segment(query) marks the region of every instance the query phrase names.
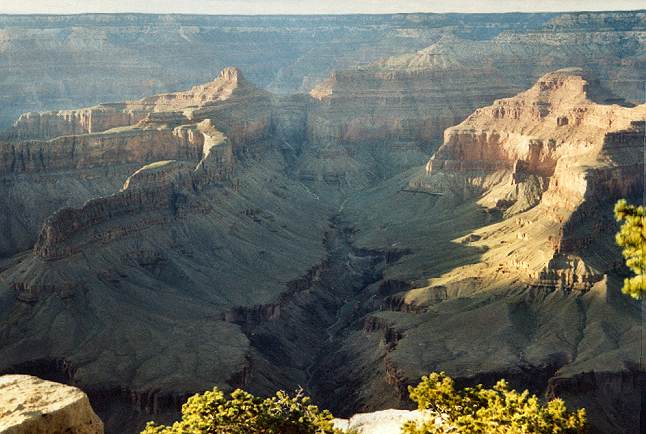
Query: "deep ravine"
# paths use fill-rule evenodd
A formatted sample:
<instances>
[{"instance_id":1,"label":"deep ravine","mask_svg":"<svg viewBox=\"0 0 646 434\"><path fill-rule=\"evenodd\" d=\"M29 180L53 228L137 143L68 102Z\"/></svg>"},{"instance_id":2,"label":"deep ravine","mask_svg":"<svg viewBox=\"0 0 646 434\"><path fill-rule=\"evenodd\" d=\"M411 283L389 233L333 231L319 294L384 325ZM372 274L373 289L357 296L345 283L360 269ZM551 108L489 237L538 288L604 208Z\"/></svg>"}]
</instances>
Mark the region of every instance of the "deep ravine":
<instances>
[{"instance_id":1,"label":"deep ravine","mask_svg":"<svg viewBox=\"0 0 646 434\"><path fill-rule=\"evenodd\" d=\"M330 226L324 240L327 253L325 260L313 272L308 286L283 298L278 309L279 314L254 324L241 324L254 349L250 362L251 368L245 384L240 385L258 393L269 393L276 389L296 389L301 387L322 407L334 407L334 403L321 393L320 383L333 381L341 384L349 380L344 378L320 378L326 358L340 347L348 330L360 326L360 319L373 307L369 301L372 297L373 284L382 279L384 266L384 255L380 252L359 249L352 245L353 229L337 215L330 218ZM280 377L276 376L277 371L285 374Z\"/></svg>"}]
</instances>

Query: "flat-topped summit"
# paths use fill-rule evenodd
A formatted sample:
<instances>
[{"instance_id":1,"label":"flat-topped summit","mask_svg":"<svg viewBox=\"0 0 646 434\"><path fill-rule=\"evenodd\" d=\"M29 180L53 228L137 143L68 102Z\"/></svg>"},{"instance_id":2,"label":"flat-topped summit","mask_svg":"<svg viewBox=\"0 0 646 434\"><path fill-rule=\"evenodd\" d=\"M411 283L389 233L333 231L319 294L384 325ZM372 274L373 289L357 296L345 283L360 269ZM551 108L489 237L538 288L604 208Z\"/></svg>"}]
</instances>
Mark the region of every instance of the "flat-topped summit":
<instances>
[{"instance_id":1,"label":"flat-topped summit","mask_svg":"<svg viewBox=\"0 0 646 434\"><path fill-rule=\"evenodd\" d=\"M574 104L578 101L587 101L605 105L614 104L618 104L632 106L632 104L628 104L620 97L614 94L602 84L596 75L589 71L578 67L569 67L550 72L540 77L536 83L525 93L540 99L548 99L554 101L558 99L570 104Z\"/></svg>"},{"instance_id":2,"label":"flat-topped summit","mask_svg":"<svg viewBox=\"0 0 646 434\"><path fill-rule=\"evenodd\" d=\"M69 380L104 395L117 391L124 398L113 406L154 412L171 409L184 394L219 385L233 388L245 385L260 393L305 384L314 397L347 413L401 404L407 385L431 370L444 370L461 379L482 375L510 376L543 389L556 370L571 377L607 365L613 378L633 358L605 351L601 354L581 340L601 341L590 329L600 320L577 298L607 293L618 273L612 264L610 202L618 196L630 198L643 184L642 166L635 160L643 134L643 112L593 97L603 84L627 98L627 83L636 69L625 49L617 54L627 66L619 76L606 39L582 47L580 34L562 51L547 37L514 35L469 41L455 36L440 38L431 48L375 65L338 71L309 95L272 95L246 80L238 68L208 69L209 82L136 100L76 110L38 114L20 119L17 140L0 144L2 181L0 255L5 254L0 275L1 310L8 321L0 325L2 366L8 369L36 360L56 370L61 359ZM603 316L621 330L638 323L621 306ZM628 348L636 341L614 335L600 342L608 348ZM446 138L427 172L422 169L448 126ZM577 69L557 69L581 64L603 79L600 84ZM561 338L560 323L572 323L572 335ZM552 306L535 290L551 294ZM556 35L558 45L572 34Z\"/></svg>"},{"instance_id":3,"label":"flat-topped summit","mask_svg":"<svg viewBox=\"0 0 646 434\"><path fill-rule=\"evenodd\" d=\"M110 129L135 125L140 122L181 122L182 111L190 111L234 98L266 97L270 94L245 79L239 68L227 67L220 71L214 81L194 86L188 90L158 94L137 100L114 103L108 103L86 108L45 112L29 112L21 115L7 134L9 138L16 140L24 139L51 138L60 136L102 132Z\"/></svg>"},{"instance_id":4,"label":"flat-topped summit","mask_svg":"<svg viewBox=\"0 0 646 434\"><path fill-rule=\"evenodd\" d=\"M489 162L498 167L505 161L512 165L515 160L544 159L552 160L552 166L558 158L565 156L577 156L581 158L592 158L601 148L608 133L631 128L632 122L646 117L646 105L631 108L613 104L598 103L590 97L612 102L611 95L589 74L578 68L566 68L545 74L528 90L510 98L496 100L492 105L478 109L461 123L445 130L444 143L435 154L429 167L437 167L436 160L453 160L463 165L467 162Z\"/></svg>"},{"instance_id":5,"label":"flat-topped summit","mask_svg":"<svg viewBox=\"0 0 646 434\"><path fill-rule=\"evenodd\" d=\"M643 188L643 162L637 159L646 111L646 104L634 107L597 103L588 96L605 93L593 76L577 68L566 68L545 74L528 90L510 98L496 100L492 105L478 109L461 123L445 131L444 142L427 164L428 185L436 190L457 192L467 182L481 205L501 214L503 219L495 230L477 232L476 238L490 249L484 257L491 261L499 261L508 273L535 284L588 290L596 283L602 281L610 264L586 262L586 255L594 239L606 236L613 231L612 222L597 223L592 232L582 231L579 226L588 223L583 216L602 214L607 201L636 194ZM501 243L507 245L504 255L496 256ZM521 223L513 222L511 216L518 216ZM511 240L503 237L504 232L512 234Z\"/></svg>"},{"instance_id":6,"label":"flat-topped summit","mask_svg":"<svg viewBox=\"0 0 646 434\"><path fill-rule=\"evenodd\" d=\"M221 70L216 79L208 83L192 87L191 90L157 95L140 100L141 103L154 105L153 111L165 111L181 109L189 107L198 107L207 105L213 102L226 100L236 96L243 96L255 94L265 94L266 92L257 88L251 83L244 78L242 73L237 67L228 67ZM134 106L139 102L135 101Z\"/></svg>"}]
</instances>

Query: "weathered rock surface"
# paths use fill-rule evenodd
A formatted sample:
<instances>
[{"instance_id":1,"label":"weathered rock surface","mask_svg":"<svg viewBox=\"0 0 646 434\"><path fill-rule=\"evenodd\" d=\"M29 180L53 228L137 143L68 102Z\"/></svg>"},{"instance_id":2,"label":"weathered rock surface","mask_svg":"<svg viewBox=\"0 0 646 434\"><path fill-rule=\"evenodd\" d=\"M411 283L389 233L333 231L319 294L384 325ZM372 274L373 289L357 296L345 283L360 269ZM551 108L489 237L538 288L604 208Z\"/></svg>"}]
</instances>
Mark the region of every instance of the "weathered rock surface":
<instances>
[{"instance_id":1,"label":"weathered rock surface","mask_svg":"<svg viewBox=\"0 0 646 434\"><path fill-rule=\"evenodd\" d=\"M335 419L334 422L336 428L361 434L399 434L403 424L409 421L421 421L423 418L419 411L389 409L373 412L353 415L350 419Z\"/></svg>"},{"instance_id":2,"label":"weathered rock surface","mask_svg":"<svg viewBox=\"0 0 646 434\"><path fill-rule=\"evenodd\" d=\"M0 377L0 433L7 434L99 434L104 433L102 421L95 414L85 393L74 387L39 379L40 378L24 375L6 375Z\"/></svg>"},{"instance_id":3,"label":"weathered rock surface","mask_svg":"<svg viewBox=\"0 0 646 434\"><path fill-rule=\"evenodd\" d=\"M426 166L429 187L433 188L435 175L463 174L470 184L481 185L482 198L479 203L489 209L501 211L504 220L525 212L530 212L517 217L516 241L509 243L521 245L542 238L546 244L541 250L549 255L550 247L554 255L543 265L534 251L525 253L511 248L501 267L521 268L529 279L543 285L585 290L603 279L603 274L597 274L577 256L598 238L613 232L614 224L598 217L590 231L579 230L597 212L602 212L601 204L623 197L637 197L642 191L644 162L638 157L646 116L646 104L632 108L594 103L589 96L603 92L599 85L590 81L580 69L567 69L545 75L531 89L512 98L496 101L492 106L479 109L459 125L446 130L444 143ZM479 180L499 171L502 182L485 186ZM490 231L487 237L480 235L478 242L495 235ZM541 223L540 229L533 228L532 220Z\"/></svg>"},{"instance_id":4,"label":"weathered rock surface","mask_svg":"<svg viewBox=\"0 0 646 434\"><path fill-rule=\"evenodd\" d=\"M111 129L139 124L146 126L163 124L173 126L204 119L206 114L212 114L207 107L217 105L218 102L228 101L233 105L242 101L250 103L254 101L262 106L263 99L267 102L270 93L258 89L246 80L239 69L229 67L220 71L218 77L209 83L191 88L190 90L156 95L135 101L113 104L104 104L89 108L39 113L31 112L21 115L6 135L9 140L43 139L91 133L100 133Z\"/></svg>"},{"instance_id":5,"label":"weathered rock surface","mask_svg":"<svg viewBox=\"0 0 646 434\"><path fill-rule=\"evenodd\" d=\"M72 124L63 124L71 118L59 112L40 115L56 118L61 126L59 130L18 122L15 130L4 143L0 143L0 174L7 199L0 199L6 205L0 213L0 221L6 229L0 244L0 256L32 247L45 217L64 205L78 206L97 194L88 195L87 191L101 191L100 196L109 196L139 165L166 160L192 163L200 176L196 183L212 182L230 177L233 169L233 152L252 152L254 143L267 137L272 126L272 102L269 94L256 88L242 77L242 73L235 67L223 70L214 81L185 92L160 95L135 102L121 104L126 111L137 110L139 121L133 125L111 125L106 131L82 131L78 135L57 135L67 128L77 128ZM26 139L22 137L47 136L53 134L52 138ZM33 183L45 185L43 189L32 189Z\"/></svg>"},{"instance_id":6,"label":"weathered rock surface","mask_svg":"<svg viewBox=\"0 0 646 434\"><path fill-rule=\"evenodd\" d=\"M94 176L82 180L90 185L112 182L105 167L121 167L126 174L111 192L61 209L59 201L40 229L31 254L12 257L2 264L0 310L18 315L17 321L2 322L2 370L51 374L85 387L112 430L133 430L154 414L174 414L187 395L218 384L225 388L248 385L252 363L254 374L268 378L278 362L262 358L260 344L245 336L247 323L277 316L288 296L308 289L313 277L303 278L326 257L322 241L328 228L329 203L320 202L308 188L292 182L286 177L288 161L272 131L282 131L290 138L295 110L289 99L284 109L275 105L273 97L247 83L236 68L225 69L215 81L172 96L164 95L148 99L156 108L135 125L100 132L27 141L15 137L3 145L8 192L14 190L14 182L45 178L45 182L66 185L69 174L88 172ZM35 221L44 205L28 200L48 190L15 200L24 212L16 215L10 208L3 210L8 219ZM258 391L267 392L280 386L277 379L254 383ZM161 346L175 362L156 362ZM65 200L75 199L73 188L57 192ZM24 321L31 324L25 335L12 325ZM25 225L18 234L28 240L31 228ZM81 316L68 311L67 304L80 308ZM37 321L39 307L48 306ZM10 239L15 226L6 227Z\"/></svg>"}]
</instances>

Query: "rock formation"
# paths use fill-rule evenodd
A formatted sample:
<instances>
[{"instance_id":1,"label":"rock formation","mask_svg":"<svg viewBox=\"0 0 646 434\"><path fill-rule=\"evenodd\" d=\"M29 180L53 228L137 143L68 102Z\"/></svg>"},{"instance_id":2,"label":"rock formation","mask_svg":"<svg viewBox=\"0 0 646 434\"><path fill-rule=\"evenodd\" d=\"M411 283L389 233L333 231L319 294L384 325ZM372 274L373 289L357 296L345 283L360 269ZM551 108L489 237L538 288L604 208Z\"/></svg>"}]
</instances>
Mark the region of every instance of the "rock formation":
<instances>
[{"instance_id":1,"label":"rock formation","mask_svg":"<svg viewBox=\"0 0 646 434\"><path fill-rule=\"evenodd\" d=\"M399 434L401 431L401 426L405 423L412 420L423 420L419 411L399 410L390 409L370 413L358 414L354 415L349 419L335 419L334 423L336 428L346 430L360 434Z\"/></svg>"},{"instance_id":2,"label":"rock formation","mask_svg":"<svg viewBox=\"0 0 646 434\"><path fill-rule=\"evenodd\" d=\"M495 99L513 95L529 86L543 74L561 67L579 66L596 73L603 85L615 93L610 102L639 101L643 91L637 84L643 79L639 59L644 53L643 43L638 40L644 31L644 13L630 13L630 30L625 31L608 24L612 18L625 23L618 15L577 15L578 20L559 15L538 28L505 31L486 39L465 39L449 32L432 45L415 53L396 56L378 61L373 64L335 72L310 92L313 97L323 102L311 115L313 119L309 132L310 140L319 143L380 143L385 141L391 146L430 150L440 141L444 129L461 121L475 109L492 103Z\"/></svg>"},{"instance_id":3,"label":"rock formation","mask_svg":"<svg viewBox=\"0 0 646 434\"><path fill-rule=\"evenodd\" d=\"M240 71L233 67L222 71L214 81L176 94L165 94L130 103L121 104L123 112L139 113L130 119L140 119L133 125L110 124L108 129L92 128L74 135L65 135L78 128L73 117L61 112L39 114L57 124L58 128L47 127L43 130L42 124L32 125L19 120L5 143L0 143L0 174L5 180L7 196L6 206L0 216L6 230L0 245L0 253L8 254L31 246L44 218L63 204L78 205L98 194L87 194L87 190L100 191L102 196L113 193L115 184L123 181L138 165L166 160L193 163L201 174L208 172L209 176L201 176L201 181L230 177L233 166L232 152L249 152L254 143L266 137L271 127L271 100L269 94L256 88L244 79ZM31 190L34 177L47 186L44 190ZM92 115L96 109L89 108L78 111ZM45 137L40 139L23 139L34 136ZM22 213L15 213L14 209L22 209Z\"/></svg>"},{"instance_id":4,"label":"rock formation","mask_svg":"<svg viewBox=\"0 0 646 434\"><path fill-rule=\"evenodd\" d=\"M517 387L528 387L587 406L592 426L602 432L620 432L638 423L631 402L638 392L636 371L641 323L638 306L619 293L623 271L619 251L612 243L617 228L612 216L613 203L622 196L638 201L643 192L644 166L642 152L646 106L628 107L594 101L609 91L580 69L564 69L543 76L529 90L477 110L463 122L445 131L443 144L420 173L392 179L370 193L356 196L345 205L345 218L357 222L358 246L373 250L385 245L407 247L411 252L388 267L383 278L403 284L389 286L379 310L369 313L368 331L379 346L354 357L358 366L348 367L340 376L353 379L379 360L384 383L361 387L361 395L392 394L385 406L405 399L405 387L430 370L443 370L467 383L506 377ZM330 366L356 351L357 332L329 359ZM583 399L582 382L588 387ZM602 410L607 417L596 416Z\"/></svg>"},{"instance_id":5,"label":"rock formation","mask_svg":"<svg viewBox=\"0 0 646 434\"><path fill-rule=\"evenodd\" d=\"M100 434L104 433L103 424L94 412L85 393L76 388L26 375L5 375L0 378L0 431L4 434L35 434L39 433L58 434Z\"/></svg>"},{"instance_id":6,"label":"rock formation","mask_svg":"<svg viewBox=\"0 0 646 434\"><path fill-rule=\"evenodd\" d=\"M216 71L228 65L238 65L254 83L282 94L307 90L333 70L376 60L381 57L414 51L430 44L448 29L456 28L468 35L478 35L512 28L538 25L553 15L476 17L426 14L415 15L355 16L248 17L124 14L83 14L67 16L4 16L0 18L0 62L6 78L0 86L0 129L7 127L22 113L76 108L109 101L123 101L163 92L171 92L208 81ZM103 104L98 110L67 112L79 128L82 124L100 127L106 122L131 120L120 115L119 105ZM44 123L36 115L29 122L53 125L46 115Z\"/></svg>"},{"instance_id":7,"label":"rock formation","mask_svg":"<svg viewBox=\"0 0 646 434\"><path fill-rule=\"evenodd\" d=\"M274 97L248 83L236 68L227 68L215 81L177 94L148 98L145 103L155 107L136 124L76 135L30 140L14 136L2 145L4 187L16 207L3 209L3 219L20 223L5 226L6 240L19 239L23 242L5 245L8 252L32 244L32 253L24 262L20 253L2 264L2 309L32 323L33 339L45 332L47 344L30 346L30 338L13 332L13 321L3 322L3 367L24 372L56 373L83 386L96 401L107 395L115 398L97 407L111 427L135 426L159 411L175 413L177 404L189 395L213 384L239 386L247 384L251 363L257 363L254 349L239 323L266 318L264 305L278 303L288 294L307 290L312 278L300 279L324 259L323 235L328 229L328 220L317 221L319 215L329 215L329 204L319 202L307 187L290 182L279 137L293 138L292 128L304 129L295 113L305 101L286 97L285 107L275 102ZM179 357L164 375L155 359L160 345ZM83 195L75 195L82 187L98 185L105 191L80 204ZM95 306L79 316L67 313L66 300L73 305L89 303ZM200 361L193 370L184 368L185 344ZM41 305L55 302L44 320L28 320ZM50 198L51 189L33 189L34 179L58 188ZM124 296L131 299L133 311L121 304ZM30 193L17 198L21 182ZM270 365L254 369L265 373L275 368ZM275 389L276 381L271 382L258 390ZM126 406L127 413L112 410ZM108 370L103 368L105 362L114 365ZM175 335L169 348L168 335ZM44 212L50 215L39 223ZM258 316L251 313L259 305Z\"/></svg>"},{"instance_id":8,"label":"rock formation","mask_svg":"<svg viewBox=\"0 0 646 434\"><path fill-rule=\"evenodd\" d=\"M590 231L579 230L597 213L603 212L602 206L618 198L639 196L643 188L643 161L638 157L646 116L646 104L633 108L594 103L589 97L605 91L577 69L566 69L545 75L529 90L511 98L497 101L491 106L477 110L462 123L446 130L444 143L425 167L429 180L420 182L433 188L435 175L451 174L465 184L479 185L480 194L484 193L480 203L488 209L500 211L505 221L518 214L516 238L507 247L512 269L520 267L529 279L544 285L586 290L603 279L603 274L597 274L580 258L575 257L592 244L593 240L613 232L614 225L601 217L597 217ZM541 251L554 253L548 262L541 264L534 251L524 253L513 245L542 238L546 244ZM500 172L501 183L486 185L481 180ZM485 237L479 236L478 241L497 236L491 232ZM540 220L540 229L531 223Z\"/></svg>"},{"instance_id":9,"label":"rock formation","mask_svg":"<svg viewBox=\"0 0 646 434\"><path fill-rule=\"evenodd\" d=\"M221 71L216 79L206 84L194 87L187 91L161 94L135 101L115 104L104 104L89 108L39 113L30 112L21 115L6 135L11 139L45 139L64 136L98 133L117 128L132 126L140 123L145 126L164 124L174 126L203 118L209 111L208 107L224 101L237 102L246 99L268 97L268 93L256 88L245 79L238 68L226 68Z\"/></svg>"}]
</instances>

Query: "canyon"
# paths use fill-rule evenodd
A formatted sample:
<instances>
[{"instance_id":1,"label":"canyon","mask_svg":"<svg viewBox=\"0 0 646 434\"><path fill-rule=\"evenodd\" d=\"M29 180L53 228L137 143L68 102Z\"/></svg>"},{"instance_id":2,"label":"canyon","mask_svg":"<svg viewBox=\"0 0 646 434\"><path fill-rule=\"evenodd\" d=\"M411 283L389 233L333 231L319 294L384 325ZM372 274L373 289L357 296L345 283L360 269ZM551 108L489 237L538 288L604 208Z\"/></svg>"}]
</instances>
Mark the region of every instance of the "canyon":
<instances>
[{"instance_id":1,"label":"canyon","mask_svg":"<svg viewBox=\"0 0 646 434\"><path fill-rule=\"evenodd\" d=\"M316 402L341 417L388 408L411 408L406 388L428 372L444 370L464 385L507 378L512 385L588 408L591 428L598 432L631 432L639 423L639 354L641 323L639 304L619 293L626 271L612 237L617 229L611 210L616 199L642 200L644 180L643 143L646 109L643 103L645 12L635 12L467 16L415 15L368 17L266 18L278 35L315 22L327 30L356 22L366 38L395 33L400 44L347 46L347 54L324 57L316 50L335 50L325 43L302 58L265 70L241 60L240 67L224 67L210 82L194 84L220 60L210 60L187 72L177 66L167 72L168 83L141 87L160 72L135 73L124 64L115 66L124 102L100 103L105 91L83 89L15 104L14 122L0 136L0 372L31 374L81 387L110 432L135 432L147 420L171 420L186 397L215 385L227 389L241 387L258 394L303 387ZM113 43L111 26L149 26L192 39L206 30L186 26L238 20L237 26L249 25L255 18L127 16L5 17L4 49L9 50L41 19L56 36L75 19L94 32L96 20L107 20L105 43ZM84 108L63 107L72 102L95 104ZM206 57L199 50L183 56ZM74 32L64 40L77 44Z\"/></svg>"}]
</instances>

